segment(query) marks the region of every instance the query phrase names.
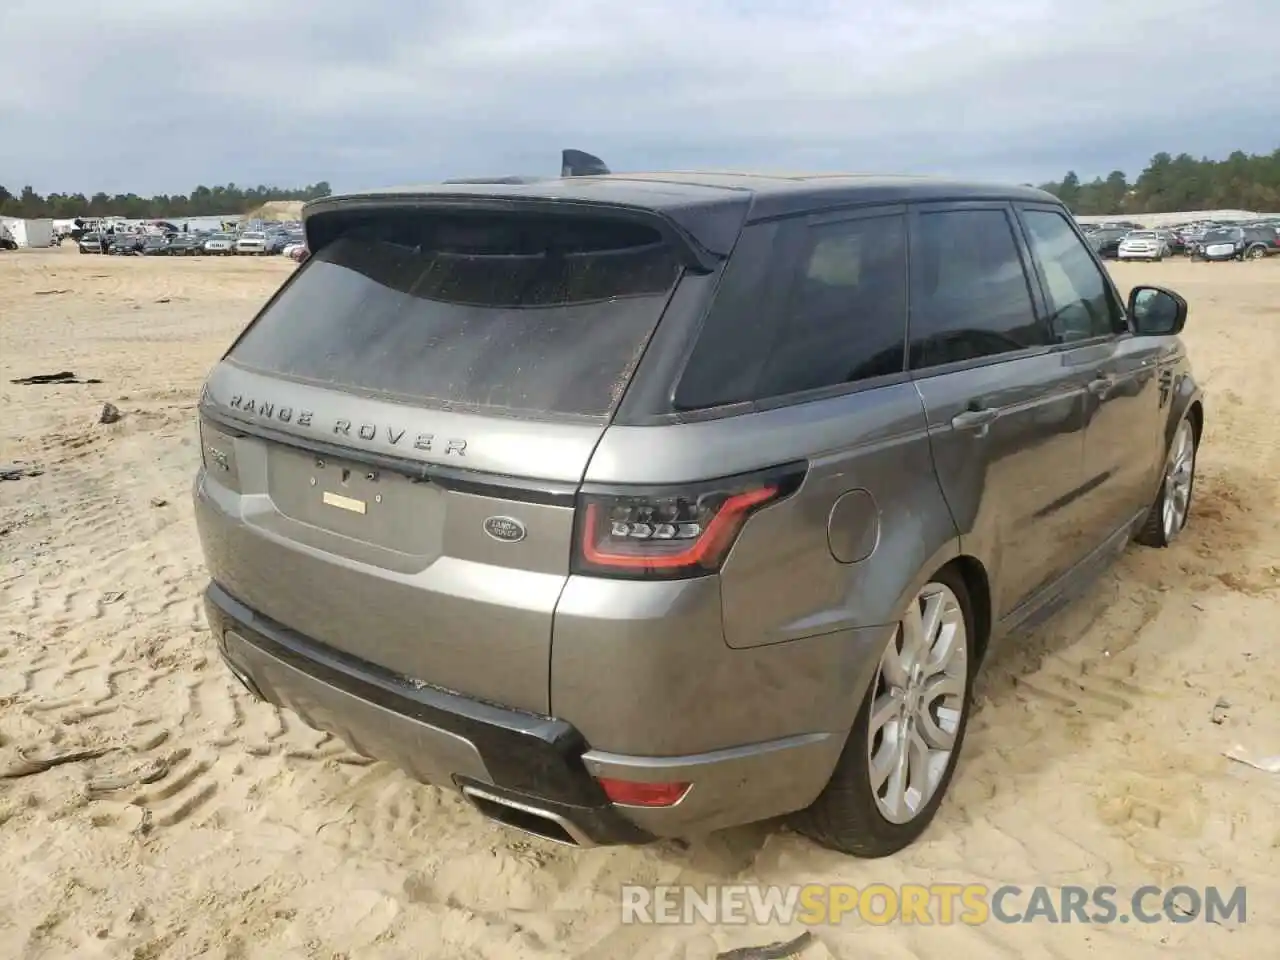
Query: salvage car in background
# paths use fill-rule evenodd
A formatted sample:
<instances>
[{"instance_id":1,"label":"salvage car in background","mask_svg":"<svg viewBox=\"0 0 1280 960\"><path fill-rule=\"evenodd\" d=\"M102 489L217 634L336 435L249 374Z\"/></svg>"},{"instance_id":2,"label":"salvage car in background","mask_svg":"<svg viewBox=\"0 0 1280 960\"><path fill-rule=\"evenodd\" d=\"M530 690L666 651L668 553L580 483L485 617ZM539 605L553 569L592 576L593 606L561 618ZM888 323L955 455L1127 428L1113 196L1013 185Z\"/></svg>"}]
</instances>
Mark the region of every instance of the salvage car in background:
<instances>
[{"instance_id":1,"label":"salvage car in background","mask_svg":"<svg viewBox=\"0 0 1280 960\"><path fill-rule=\"evenodd\" d=\"M1244 231L1241 227L1227 226L1219 226L1206 231L1197 245L1192 258L1215 262L1240 259L1245 249Z\"/></svg>"},{"instance_id":2,"label":"salvage car in background","mask_svg":"<svg viewBox=\"0 0 1280 960\"><path fill-rule=\"evenodd\" d=\"M170 239L168 247L168 256L191 256L200 254L202 250L203 238L187 233L177 235Z\"/></svg>"},{"instance_id":3,"label":"salvage car in background","mask_svg":"<svg viewBox=\"0 0 1280 960\"><path fill-rule=\"evenodd\" d=\"M1102 259L1117 259L1119 246L1124 237L1130 232L1129 228L1107 227L1094 231L1088 235L1088 239L1093 248Z\"/></svg>"},{"instance_id":4,"label":"salvage car in background","mask_svg":"<svg viewBox=\"0 0 1280 960\"><path fill-rule=\"evenodd\" d=\"M206 238L202 248L204 253L212 255L232 255L235 251L235 238L229 233L215 233Z\"/></svg>"},{"instance_id":5,"label":"salvage car in background","mask_svg":"<svg viewBox=\"0 0 1280 960\"><path fill-rule=\"evenodd\" d=\"M1244 247L1242 254L1243 259L1259 260L1280 254L1280 229L1268 223L1260 226L1250 226L1241 228L1243 233Z\"/></svg>"},{"instance_id":6,"label":"salvage car in background","mask_svg":"<svg viewBox=\"0 0 1280 960\"><path fill-rule=\"evenodd\" d=\"M1137 259L1142 260L1161 261L1168 252L1166 241L1155 231L1134 230L1122 238L1117 246L1117 258L1123 260Z\"/></svg>"},{"instance_id":7,"label":"salvage car in background","mask_svg":"<svg viewBox=\"0 0 1280 960\"><path fill-rule=\"evenodd\" d=\"M235 242L234 249L237 255L265 255L269 253L267 236L265 232L252 231L241 234Z\"/></svg>"}]
</instances>

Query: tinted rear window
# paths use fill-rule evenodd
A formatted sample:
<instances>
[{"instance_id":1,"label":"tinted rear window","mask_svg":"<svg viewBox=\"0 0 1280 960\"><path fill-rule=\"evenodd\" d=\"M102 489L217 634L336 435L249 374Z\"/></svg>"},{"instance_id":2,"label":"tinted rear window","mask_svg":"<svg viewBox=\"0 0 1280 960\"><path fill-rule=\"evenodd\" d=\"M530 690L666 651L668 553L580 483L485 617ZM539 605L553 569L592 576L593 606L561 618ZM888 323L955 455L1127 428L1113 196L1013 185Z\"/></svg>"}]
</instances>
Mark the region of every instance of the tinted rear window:
<instances>
[{"instance_id":1,"label":"tinted rear window","mask_svg":"<svg viewBox=\"0 0 1280 960\"><path fill-rule=\"evenodd\" d=\"M404 213L356 223L312 256L282 293L252 325L230 355L234 361L261 370L331 386L454 408L530 414L605 416L613 410L660 317L681 270L678 259L656 231L642 225L599 219L470 215L435 216Z\"/></svg>"}]
</instances>

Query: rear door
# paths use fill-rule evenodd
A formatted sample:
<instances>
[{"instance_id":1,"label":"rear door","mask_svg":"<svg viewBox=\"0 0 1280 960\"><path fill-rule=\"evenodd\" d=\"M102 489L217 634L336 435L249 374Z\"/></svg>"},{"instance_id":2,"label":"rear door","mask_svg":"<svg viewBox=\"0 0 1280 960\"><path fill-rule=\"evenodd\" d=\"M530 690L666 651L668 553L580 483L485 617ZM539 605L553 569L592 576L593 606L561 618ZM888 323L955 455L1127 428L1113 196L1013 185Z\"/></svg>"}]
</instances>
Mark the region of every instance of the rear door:
<instances>
[{"instance_id":1,"label":"rear door","mask_svg":"<svg viewBox=\"0 0 1280 960\"><path fill-rule=\"evenodd\" d=\"M1175 338L1136 337L1130 332L1126 312L1117 291L1060 209L1049 206L1021 205L1019 211L1046 300L1054 338L1089 371L1086 393L1082 526L1095 546L1101 544L1153 500L1164 455L1164 414L1161 408L1160 357L1170 349Z\"/></svg>"},{"instance_id":2,"label":"rear door","mask_svg":"<svg viewBox=\"0 0 1280 960\"><path fill-rule=\"evenodd\" d=\"M1077 532L1084 422L1084 375L1070 357L1054 352L1052 335L1037 306L1040 292L1026 270L1026 251L1008 203L921 204L912 214L909 366L925 405L937 475L960 532L963 549L983 560L990 572L996 616L1002 617L1073 565L1087 547Z\"/></svg>"},{"instance_id":3,"label":"rear door","mask_svg":"<svg viewBox=\"0 0 1280 960\"><path fill-rule=\"evenodd\" d=\"M575 488L683 269L674 251L649 226L606 219L392 211L362 216L317 251L265 308L210 377L201 405L206 468L196 505L212 579L253 610L318 642L419 681L505 705L546 712L552 615L568 573Z\"/></svg>"}]
</instances>

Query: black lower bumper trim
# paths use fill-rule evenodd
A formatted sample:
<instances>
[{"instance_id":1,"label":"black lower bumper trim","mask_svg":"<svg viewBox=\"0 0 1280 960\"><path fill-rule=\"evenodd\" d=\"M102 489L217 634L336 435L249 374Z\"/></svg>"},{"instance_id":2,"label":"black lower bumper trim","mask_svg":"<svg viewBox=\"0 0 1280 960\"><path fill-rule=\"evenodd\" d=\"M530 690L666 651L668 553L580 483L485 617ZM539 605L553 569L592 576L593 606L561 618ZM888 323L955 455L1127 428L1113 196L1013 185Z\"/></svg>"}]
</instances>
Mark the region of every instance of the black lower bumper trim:
<instances>
[{"instance_id":1,"label":"black lower bumper trim","mask_svg":"<svg viewBox=\"0 0 1280 960\"><path fill-rule=\"evenodd\" d=\"M319 644L252 611L215 583L206 588L205 600L210 623L219 642L227 629L233 629L249 644L317 680L390 711L463 737L475 747L498 789L510 792L512 798L538 803L577 823L598 842L640 842L635 827L610 805L600 785L589 775L581 758L588 746L579 732L567 722L487 704L456 693L413 682L390 671Z\"/></svg>"}]
</instances>

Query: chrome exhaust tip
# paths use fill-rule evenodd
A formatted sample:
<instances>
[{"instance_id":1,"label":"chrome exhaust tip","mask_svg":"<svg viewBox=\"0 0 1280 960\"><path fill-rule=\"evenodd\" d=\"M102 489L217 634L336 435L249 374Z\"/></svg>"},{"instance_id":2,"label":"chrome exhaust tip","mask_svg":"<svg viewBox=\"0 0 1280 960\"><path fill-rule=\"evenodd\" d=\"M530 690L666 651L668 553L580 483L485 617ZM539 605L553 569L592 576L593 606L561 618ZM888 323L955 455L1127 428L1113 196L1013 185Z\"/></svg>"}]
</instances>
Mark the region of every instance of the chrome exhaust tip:
<instances>
[{"instance_id":1,"label":"chrome exhaust tip","mask_svg":"<svg viewBox=\"0 0 1280 960\"><path fill-rule=\"evenodd\" d=\"M515 801L468 784L462 787L462 793L483 816L500 824L549 841L572 847L589 847L596 846L595 842L567 818L529 803Z\"/></svg>"}]
</instances>

